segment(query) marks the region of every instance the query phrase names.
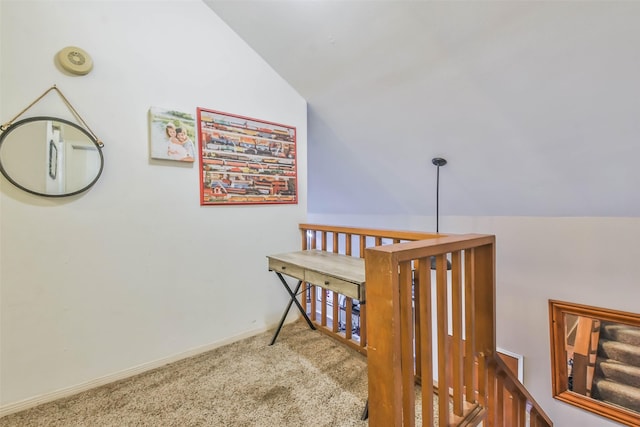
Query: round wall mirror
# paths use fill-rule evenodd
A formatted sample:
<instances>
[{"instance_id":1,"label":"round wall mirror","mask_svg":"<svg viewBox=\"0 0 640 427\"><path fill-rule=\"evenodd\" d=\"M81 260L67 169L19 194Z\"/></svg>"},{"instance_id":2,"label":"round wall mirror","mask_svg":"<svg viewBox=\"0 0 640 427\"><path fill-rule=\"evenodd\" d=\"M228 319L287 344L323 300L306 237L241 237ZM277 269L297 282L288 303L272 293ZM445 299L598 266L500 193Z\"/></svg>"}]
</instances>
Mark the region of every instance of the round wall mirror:
<instances>
[{"instance_id":1,"label":"round wall mirror","mask_svg":"<svg viewBox=\"0 0 640 427\"><path fill-rule=\"evenodd\" d=\"M86 130L74 123L54 117L32 117L17 122L9 126L0 137L0 171L12 184L29 193L51 197L71 196L87 190L97 181L102 172L104 160L100 145Z\"/></svg>"}]
</instances>

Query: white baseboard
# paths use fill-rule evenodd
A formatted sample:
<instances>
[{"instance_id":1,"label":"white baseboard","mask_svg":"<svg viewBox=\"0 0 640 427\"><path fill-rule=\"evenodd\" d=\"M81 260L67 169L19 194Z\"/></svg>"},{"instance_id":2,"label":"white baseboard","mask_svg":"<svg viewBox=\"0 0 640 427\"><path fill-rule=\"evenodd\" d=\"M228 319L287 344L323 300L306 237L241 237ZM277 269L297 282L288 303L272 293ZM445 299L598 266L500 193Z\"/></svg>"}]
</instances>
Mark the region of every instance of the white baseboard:
<instances>
[{"instance_id":1,"label":"white baseboard","mask_svg":"<svg viewBox=\"0 0 640 427\"><path fill-rule=\"evenodd\" d=\"M79 384L19 401L0 406L0 419L4 416L31 408L41 404L67 397L104 385L140 374L176 361L197 355L237 341L257 335L275 327L275 325L268 327L244 332L235 336L229 337L217 342L195 348L164 358L149 362L121 371L101 377Z\"/></svg>"}]
</instances>

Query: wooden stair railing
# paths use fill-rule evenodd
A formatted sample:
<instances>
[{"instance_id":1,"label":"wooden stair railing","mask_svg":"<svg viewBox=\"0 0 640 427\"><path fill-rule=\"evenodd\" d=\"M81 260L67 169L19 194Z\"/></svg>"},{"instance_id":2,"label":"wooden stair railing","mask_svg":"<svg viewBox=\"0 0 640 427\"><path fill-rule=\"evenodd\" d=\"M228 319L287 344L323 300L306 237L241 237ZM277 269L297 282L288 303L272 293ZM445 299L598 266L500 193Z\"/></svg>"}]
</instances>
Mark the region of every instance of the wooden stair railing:
<instances>
[{"instance_id":1,"label":"wooden stair railing","mask_svg":"<svg viewBox=\"0 0 640 427\"><path fill-rule=\"evenodd\" d=\"M501 358L495 354L487 364L489 375L484 393L485 399L490 403L486 405L486 426L511 426L548 427L554 425L549 418L541 409L537 403Z\"/></svg>"},{"instance_id":2,"label":"wooden stair railing","mask_svg":"<svg viewBox=\"0 0 640 427\"><path fill-rule=\"evenodd\" d=\"M432 413L438 413L438 426L474 426L480 423L488 427L552 426L551 421L498 357L496 351L495 328L495 237L484 235L450 235L433 239L369 248L365 250L366 285L368 312L368 346L370 425L375 427L402 426L411 427L415 425L415 380L419 375L422 386L422 425L433 426ZM437 411L432 406L432 384L436 382L439 397ZM431 283L430 259L436 257L435 283ZM415 297L412 301L412 271L416 271ZM451 257L451 272L447 273L447 257ZM447 376L447 364L451 364L451 375Z\"/></svg>"},{"instance_id":3,"label":"wooden stair railing","mask_svg":"<svg viewBox=\"0 0 640 427\"><path fill-rule=\"evenodd\" d=\"M338 294L332 294L332 301L327 301L325 293L317 308L314 286L305 287L304 295L311 291L310 316L318 329L368 356L369 412L369 425L376 427L415 426L416 381L422 385L422 426L433 426L436 418L438 427L475 426L482 422L484 427L552 427L552 423L543 411L496 353L495 324L495 237L488 235L453 235L308 224L300 224L303 249L318 249L365 258L367 302L360 307L360 337L356 340L351 334L351 312L346 315L347 327L343 333L330 319L338 319ZM433 407L433 393L439 393L438 408ZM436 270L431 270L431 257L436 259ZM447 258L451 259L451 272L447 271Z\"/></svg>"},{"instance_id":4,"label":"wooden stair railing","mask_svg":"<svg viewBox=\"0 0 640 427\"><path fill-rule=\"evenodd\" d=\"M491 362L489 369L493 372L492 376L487 376L488 382L480 387L476 386L476 390L482 390L482 395L486 401L494 401L492 405L486 405L488 409L484 411L488 419L493 420L489 425L522 426L542 427L552 425L547 415L540 411L539 407L535 401L518 378L518 368L512 364L510 359L500 352L494 352L494 359L487 363L481 355L473 359L476 378L478 377L478 371L481 360L486 365ZM447 365L447 377L450 382L452 377L451 361L453 357L449 354ZM468 361L463 354L464 367ZM476 392L476 400L481 393ZM463 340L463 347L467 347Z\"/></svg>"}]
</instances>

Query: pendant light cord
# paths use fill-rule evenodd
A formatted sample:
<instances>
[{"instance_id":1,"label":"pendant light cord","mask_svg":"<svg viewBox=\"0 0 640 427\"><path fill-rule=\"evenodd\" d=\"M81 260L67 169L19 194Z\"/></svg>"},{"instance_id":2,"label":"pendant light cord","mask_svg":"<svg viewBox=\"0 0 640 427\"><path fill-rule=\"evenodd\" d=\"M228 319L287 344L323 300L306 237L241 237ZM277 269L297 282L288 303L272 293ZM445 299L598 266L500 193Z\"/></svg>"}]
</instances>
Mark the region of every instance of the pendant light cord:
<instances>
[{"instance_id":1,"label":"pendant light cord","mask_svg":"<svg viewBox=\"0 0 640 427\"><path fill-rule=\"evenodd\" d=\"M432 163L437 167L436 188L436 233L439 233L439 177L440 167L446 165L447 161L443 158L433 158ZM431 256L431 270L437 270L437 260L436 256ZM446 266L447 270L451 270L452 267L449 259L446 259Z\"/></svg>"},{"instance_id":2,"label":"pendant light cord","mask_svg":"<svg viewBox=\"0 0 640 427\"><path fill-rule=\"evenodd\" d=\"M436 233L439 233L439 173L440 167L446 165L447 161L443 158L432 158L432 162L437 168L436 192Z\"/></svg>"},{"instance_id":3,"label":"pendant light cord","mask_svg":"<svg viewBox=\"0 0 640 427\"><path fill-rule=\"evenodd\" d=\"M436 233L439 233L439 171L440 167L438 164L437 168L437 172L436 191Z\"/></svg>"}]
</instances>

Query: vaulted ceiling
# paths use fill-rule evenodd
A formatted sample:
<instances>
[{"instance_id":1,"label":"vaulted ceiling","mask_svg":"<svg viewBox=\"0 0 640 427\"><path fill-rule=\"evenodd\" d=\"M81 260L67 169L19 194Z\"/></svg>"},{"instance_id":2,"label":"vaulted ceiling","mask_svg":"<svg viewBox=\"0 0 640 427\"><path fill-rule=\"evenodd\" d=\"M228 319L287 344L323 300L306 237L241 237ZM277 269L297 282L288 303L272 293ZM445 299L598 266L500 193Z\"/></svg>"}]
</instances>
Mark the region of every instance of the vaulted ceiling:
<instances>
[{"instance_id":1,"label":"vaulted ceiling","mask_svg":"<svg viewBox=\"0 0 640 427\"><path fill-rule=\"evenodd\" d=\"M308 209L311 213L433 215L436 195L436 168L431 161L434 157L445 157L449 163L440 169L440 214L479 216L640 216L640 2L613 1L551 2L529 1L286 1L204 0L207 5L308 101Z\"/></svg>"}]
</instances>

